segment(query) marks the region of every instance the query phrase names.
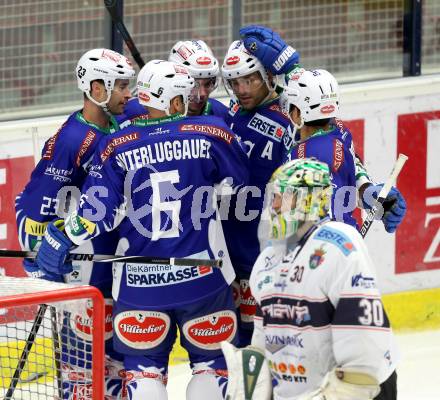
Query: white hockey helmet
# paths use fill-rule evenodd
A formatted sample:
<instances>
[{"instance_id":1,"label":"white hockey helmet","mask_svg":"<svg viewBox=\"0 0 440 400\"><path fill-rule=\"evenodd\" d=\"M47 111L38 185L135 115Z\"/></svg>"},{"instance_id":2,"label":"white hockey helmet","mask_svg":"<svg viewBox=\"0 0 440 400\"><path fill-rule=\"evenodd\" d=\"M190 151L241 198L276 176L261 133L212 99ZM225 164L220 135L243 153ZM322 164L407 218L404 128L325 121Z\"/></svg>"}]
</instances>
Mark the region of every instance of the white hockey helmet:
<instances>
[{"instance_id":1,"label":"white hockey helmet","mask_svg":"<svg viewBox=\"0 0 440 400\"><path fill-rule=\"evenodd\" d=\"M212 51L204 41L200 40L194 40L190 41L179 41L171 49L168 60L179 64L183 64L188 70L193 78L216 78L219 73L219 64L217 59L213 55Z\"/></svg>"},{"instance_id":2,"label":"white hockey helmet","mask_svg":"<svg viewBox=\"0 0 440 400\"><path fill-rule=\"evenodd\" d=\"M289 113L290 105L295 105L301 112L302 124L297 128L301 128L304 122L312 121L336 117L339 112L339 89L337 81L332 74L323 69L309 70L300 69L297 73L293 74L290 78L281 95L280 102L284 112Z\"/></svg>"},{"instance_id":3,"label":"white hockey helmet","mask_svg":"<svg viewBox=\"0 0 440 400\"><path fill-rule=\"evenodd\" d=\"M131 79L135 77L135 71L130 62L126 57L121 54L111 50L102 48L86 51L78 61L76 69L78 88L85 93L90 100L101 107L106 107L111 95L116 79ZM103 80L107 94L107 99L100 103L90 96L91 84L95 80Z\"/></svg>"},{"instance_id":4,"label":"white hockey helmet","mask_svg":"<svg viewBox=\"0 0 440 400\"><path fill-rule=\"evenodd\" d=\"M181 95L185 106L185 116L188 108L188 100L191 90L194 85L194 80L187 69L182 65L170 61L158 60L152 60L147 63L140 71L137 78L137 93L140 104L160 110L165 111L167 115L171 115L169 110L171 100L175 97Z\"/></svg>"},{"instance_id":5,"label":"white hockey helmet","mask_svg":"<svg viewBox=\"0 0 440 400\"><path fill-rule=\"evenodd\" d=\"M266 70L258 58L247 51L242 41L240 40L235 40L230 46L224 59L221 69L222 75L228 88L232 90L229 81L231 79L247 76L255 72L260 72L262 78L270 90L271 87Z\"/></svg>"}]
</instances>

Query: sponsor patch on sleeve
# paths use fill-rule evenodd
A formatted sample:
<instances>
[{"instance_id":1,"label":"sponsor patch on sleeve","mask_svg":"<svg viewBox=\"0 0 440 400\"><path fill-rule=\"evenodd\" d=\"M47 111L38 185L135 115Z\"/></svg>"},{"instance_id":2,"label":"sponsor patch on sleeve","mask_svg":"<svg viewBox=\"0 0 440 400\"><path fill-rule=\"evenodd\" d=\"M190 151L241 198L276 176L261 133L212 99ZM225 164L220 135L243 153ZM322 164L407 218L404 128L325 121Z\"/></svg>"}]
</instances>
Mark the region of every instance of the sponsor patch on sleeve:
<instances>
[{"instance_id":1,"label":"sponsor patch on sleeve","mask_svg":"<svg viewBox=\"0 0 440 400\"><path fill-rule=\"evenodd\" d=\"M76 212L67 217L65 222L66 230L70 233L75 236L84 236L86 231L89 235L93 234L96 228L96 224L76 214Z\"/></svg>"},{"instance_id":2,"label":"sponsor patch on sleeve","mask_svg":"<svg viewBox=\"0 0 440 400\"><path fill-rule=\"evenodd\" d=\"M76 165L79 167L81 164L81 159L87 151L90 146L94 141L96 137L96 133L91 130L89 130L86 135L86 136L82 142L76 157Z\"/></svg>"},{"instance_id":3,"label":"sponsor patch on sleeve","mask_svg":"<svg viewBox=\"0 0 440 400\"><path fill-rule=\"evenodd\" d=\"M42 159L48 160L52 159L54 152L55 145L59 134L66 124L66 121L59 129L54 136L53 136L46 142L44 150L44 154L42 155Z\"/></svg>"},{"instance_id":4,"label":"sponsor patch on sleeve","mask_svg":"<svg viewBox=\"0 0 440 400\"><path fill-rule=\"evenodd\" d=\"M351 285L353 288L372 289L376 288L376 284L375 279L374 277L366 276L361 273L355 275L353 275L351 279Z\"/></svg>"},{"instance_id":5,"label":"sponsor patch on sleeve","mask_svg":"<svg viewBox=\"0 0 440 400\"><path fill-rule=\"evenodd\" d=\"M305 142L298 145L297 158L300 159L305 158L306 156L306 144Z\"/></svg>"},{"instance_id":6,"label":"sponsor patch on sleeve","mask_svg":"<svg viewBox=\"0 0 440 400\"><path fill-rule=\"evenodd\" d=\"M356 251L356 248L352 242L347 235L340 231L333 228L327 227L322 227L317 233L314 237L314 239L321 240L332 244L339 248L345 256L348 256L351 252Z\"/></svg>"},{"instance_id":7,"label":"sponsor patch on sleeve","mask_svg":"<svg viewBox=\"0 0 440 400\"><path fill-rule=\"evenodd\" d=\"M339 170L342 165L344 161L343 143L339 140L335 138L333 145L333 171L336 172Z\"/></svg>"}]
</instances>

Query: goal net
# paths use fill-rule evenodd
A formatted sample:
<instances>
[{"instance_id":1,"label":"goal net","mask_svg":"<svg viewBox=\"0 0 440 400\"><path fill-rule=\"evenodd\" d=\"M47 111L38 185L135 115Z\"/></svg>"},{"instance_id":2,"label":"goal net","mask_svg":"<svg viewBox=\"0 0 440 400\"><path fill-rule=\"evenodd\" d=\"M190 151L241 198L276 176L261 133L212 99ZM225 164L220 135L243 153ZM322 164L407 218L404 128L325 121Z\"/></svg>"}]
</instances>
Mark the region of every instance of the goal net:
<instances>
[{"instance_id":1,"label":"goal net","mask_svg":"<svg viewBox=\"0 0 440 400\"><path fill-rule=\"evenodd\" d=\"M82 400L103 399L104 365L104 300L101 294L96 288L89 286L76 286L30 278L17 278L0 276L0 399L29 399L33 400L62 399Z\"/></svg>"}]
</instances>

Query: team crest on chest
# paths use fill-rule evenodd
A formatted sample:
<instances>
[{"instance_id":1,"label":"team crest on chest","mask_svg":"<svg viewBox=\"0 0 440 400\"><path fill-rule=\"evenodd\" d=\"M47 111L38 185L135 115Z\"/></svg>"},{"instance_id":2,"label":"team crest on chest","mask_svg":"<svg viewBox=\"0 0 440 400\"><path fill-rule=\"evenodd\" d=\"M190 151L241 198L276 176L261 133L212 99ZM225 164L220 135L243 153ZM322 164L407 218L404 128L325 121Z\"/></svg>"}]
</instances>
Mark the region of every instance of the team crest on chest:
<instances>
[{"instance_id":1,"label":"team crest on chest","mask_svg":"<svg viewBox=\"0 0 440 400\"><path fill-rule=\"evenodd\" d=\"M324 251L324 246L319 247L321 248L315 249L314 253L310 256L309 263L309 265L311 269L315 269L320 265L321 265L324 260L325 250Z\"/></svg>"}]
</instances>

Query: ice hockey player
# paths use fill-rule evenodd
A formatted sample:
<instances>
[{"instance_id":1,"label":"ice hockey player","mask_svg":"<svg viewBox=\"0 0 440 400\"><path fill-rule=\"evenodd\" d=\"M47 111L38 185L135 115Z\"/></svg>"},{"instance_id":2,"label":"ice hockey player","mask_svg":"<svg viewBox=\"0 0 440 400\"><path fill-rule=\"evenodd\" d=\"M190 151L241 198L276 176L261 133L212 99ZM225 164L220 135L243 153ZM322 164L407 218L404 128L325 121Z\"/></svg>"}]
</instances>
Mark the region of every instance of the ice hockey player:
<instances>
[{"instance_id":1,"label":"ice hockey player","mask_svg":"<svg viewBox=\"0 0 440 400\"><path fill-rule=\"evenodd\" d=\"M195 85L190 96L188 106L188 116L214 115L224 119L228 111L227 107L219 101L208 96L217 88L219 79L219 64L212 51L208 45L202 40L188 40L186 41L178 41L171 49L168 60L185 66L189 71L195 81ZM124 110L124 115L120 119L122 120L145 116L146 111L144 107L140 105L138 99L134 96L127 104Z\"/></svg>"},{"instance_id":2,"label":"ice hockey player","mask_svg":"<svg viewBox=\"0 0 440 400\"><path fill-rule=\"evenodd\" d=\"M288 114L300 137L295 143L289 156L293 159L309 157L314 157L329 165L333 190L331 213L333 219L344 222L356 227L356 221L352 215L356 207L357 196L355 170L355 155L351 132L335 119L339 114L339 90L337 81L328 71L321 69L307 71L301 68L291 75L287 85L282 92L280 101L284 111Z\"/></svg>"},{"instance_id":3,"label":"ice hockey player","mask_svg":"<svg viewBox=\"0 0 440 400\"><path fill-rule=\"evenodd\" d=\"M312 400L365 400L374 398L379 392L379 384L387 379L396 367L399 356L387 316L382 304L371 259L363 239L355 228L347 224L329 220L329 211L332 188L329 168L326 164L312 158L303 158L287 162L276 170L271 180L269 209L273 242L258 257L250 278L250 285L258 306L251 346L239 350L229 343L222 344L228 367L229 377L227 396L235 400L250 399L254 400L285 399Z\"/></svg>"},{"instance_id":4,"label":"ice hockey player","mask_svg":"<svg viewBox=\"0 0 440 400\"><path fill-rule=\"evenodd\" d=\"M247 152L250 168L249 187L243 188L231 198L230 207L221 207L221 210L229 210L229 213L221 213L229 252L237 275L235 287L240 319L240 345L248 345L252 335L255 302L250 293L248 281L252 267L260 251L260 245L257 233L263 204L266 185L275 169L286 161L293 142L292 124L288 116L283 114L279 102L279 96L275 91L276 85L272 74L268 72L257 58L245 49L241 41L234 41L230 46L225 57L221 70L225 85L233 99L226 118L226 122L240 139ZM298 53L293 53L290 62L295 65L298 61Z\"/></svg>"},{"instance_id":5,"label":"ice hockey player","mask_svg":"<svg viewBox=\"0 0 440 400\"><path fill-rule=\"evenodd\" d=\"M255 307L247 280L262 243L257 235L263 201L264 188L272 171L284 161L285 152L289 153L295 141L293 137L293 127L288 120L290 116L281 109L274 79L275 73L283 76L289 72L299 70L299 55L292 47L287 45L277 34L271 31L270 40L258 32L265 27L249 27L241 30L247 50L239 40L230 46L222 67L222 74L227 87L238 102L232 102L227 120L228 124L241 139L243 144L247 146L251 169L250 184L259 188L258 193L250 192L252 198L246 199L248 205L246 217L239 220L230 214L226 218L223 214L225 233L239 284L239 294L241 322L240 336L243 345L249 343L252 327L252 317ZM388 232L393 232L405 215L406 205L399 191L393 187L385 204L385 212L382 219ZM356 186L361 193L368 187L368 196L362 197L371 200L379 192L381 185L373 185L369 179L368 175L360 160L356 158ZM287 148L281 154L271 150L274 148L283 149L279 146L281 135ZM269 138L272 132L277 132L275 139ZM287 134L282 133L283 123ZM263 61L263 65L255 55ZM248 250L243 253L242 248Z\"/></svg>"},{"instance_id":6,"label":"ice hockey player","mask_svg":"<svg viewBox=\"0 0 440 400\"><path fill-rule=\"evenodd\" d=\"M140 119L111 137L100 142L83 189L82 201L77 212L69 215L65 222L65 232L61 231L57 222L49 224L45 238L38 253L37 262L40 267L54 273L64 268L63 261L73 244L78 245L104 232L118 228L121 239L121 254L160 257L222 258L222 269L198 265L181 268L173 265L118 263L115 269L113 282L115 349L124 355L124 364L127 371L127 383L128 395L131 400L150 399L162 400L167 398L166 390L168 359L179 327L182 346L188 351L193 372L193 376L187 388L187 400L206 399L206 393L213 400L220 400L227 380L225 362L220 346L222 340L236 343L237 320L230 285L234 277L219 218L215 212L215 197L213 186L227 182L231 186L247 184L248 167L246 155L233 134L221 119L211 116L184 118L194 81L184 66L168 61L153 60L146 64L139 73L137 83L139 101L148 109L148 119ZM101 187L106 196L98 197L93 195L95 187Z\"/></svg>"},{"instance_id":7,"label":"ice hockey player","mask_svg":"<svg viewBox=\"0 0 440 400\"><path fill-rule=\"evenodd\" d=\"M280 76L287 86L288 93L287 97L292 107L293 113L289 111L290 119L296 119L295 125L301 135L301 141L310 136L318 136L324 131L320 125L313 126L316 116L332 118L337 115L339 100L323 98L318 99L317 93L314 94L314 102L308 99L306 93L310 91L296 80L302 76L303 69L297 65L289 63L290 48L276 32L264 26L252 25L239 30L246 48L261 61L264 66L272 73ZM406 202L398 189L392 188L383 204L384 212L381 216L386 232L393 233L402 221L406 213ZM327 148L318 150L316 143L322 141L318 138L296 145L293 151L292 158L299 157L316 156L323 161L330 161L333 176L340 162L337 158L342 154L340 150L340 140L334 142L334 149ZM370 208L376 198L383 184L374 184L360 160L356 156L356 187L359 191L360 205L364 208ZM328 121L321 119L321 125L329 122L340 129L342 135L346 141L350 133L343 125L342 121ZM347 205L342 207L340 211L346 221L354 224L354 221L346 210L354 207L356 202L352 201ZM300 89L304 89L303 98L296 97L295 92ZM310 77L310 72L303 77L303 81ZM332 90L334 97L337 91ZM322 103L322 108L316 105ZM328 107L323 104L328 102ZM328 159L333 156L333 161ZM344 197L341 190L341 197Z\"/></svg>"},{"instance_id":8,"label":"ice hockey player","mask_svg":"<svg viewBox=\"0 0 440 400\"><path fill-rule=\"evenodd\" d=\"M84 96L84 104L82 109L71 114L55 135L45 143L40 161L33 171L29 182L16 199L16 212L19 241L23 250L38 250L48 223L58 217L63 216L69 203L73 206L75 199L79 200L80 191L88 171L89 162L100 139L120 129L113 116L121 113L130 95L129 80L135 77L135 72L127 58L114 51L100 48L91 50L82 55L76 66L77 83ZM67 275L48 273L44 274L33 261L24 259L24 269L28 275L45 279L64 281L73 284L90 284L100 289L106 299L107 306L106 329L106 349L108 356L107 371L109 375L106 384L109 396L121 390L121 379L117 372L123 367L112 358L118 358L112 349L111 304L111 294L112 274L108 264L96 263L89 261L74 261ZM115 251L118 239L117 234L112 232L91 241L85 242L77 251L83 253L106 253ZM75 382L65 378L66 393L74 391ZM88 339L87 334L77 338L75 331L62 336L65 341L68 334L74 340ZM72 369L76 366L69 364Z\"/></svg>"}]
</instances>

